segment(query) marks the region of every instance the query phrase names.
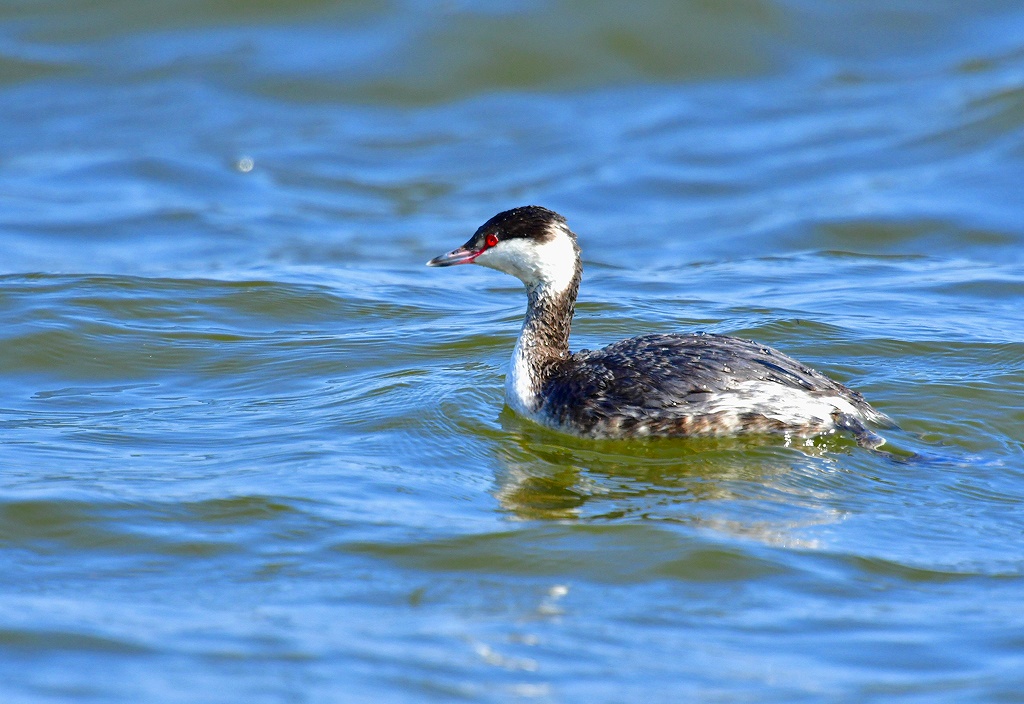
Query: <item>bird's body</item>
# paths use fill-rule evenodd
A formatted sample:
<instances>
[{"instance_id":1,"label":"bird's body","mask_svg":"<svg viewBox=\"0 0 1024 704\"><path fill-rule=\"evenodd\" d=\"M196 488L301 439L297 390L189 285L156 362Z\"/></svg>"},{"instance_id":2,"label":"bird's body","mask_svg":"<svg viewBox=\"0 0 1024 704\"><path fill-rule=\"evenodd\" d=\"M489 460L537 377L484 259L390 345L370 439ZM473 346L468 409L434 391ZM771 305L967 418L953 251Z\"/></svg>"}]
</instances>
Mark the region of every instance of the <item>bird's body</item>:
<instances>
[{"instance_id":1,"label":"bird's body","mask_svg":"<svg viewBox=\"0 0 1024 704\"><path fill-rule=\"evenodd\" d=\"M562 367L556 366L551 379L541 388L538 421L572 433L596 437L729 435L751 433L785 433L802 436L815 435L841 428L859 430L858 419L881 420L859 394L771 348L747 340L711 334L686 335L651 335L625 340L596 351L582 351L571 356Z\"/></svg>"},{"instance_id":2,"label":"bird's body","mask_svg":"<svg viewBox=\"0 0 1024 704\"><path fill-rule=\"evenodd\" d=\"M656 436L695 436L775 433L806 437L842 430L851 431L860 444L873 447L884 442L866 426L867 422L886 423L887 417L870 406L861 395L771 348L748 340L704 333L647 335L623 340L596 351L569 352L569 332L582 271L576 238L560 215L535 205L501 212L478 229L467 245L428 262L435 267L474 262L517 276L526 285L529 303L522 331L514 351L506 385L506 402L517 412L544 425L579 436L605 438Z\"/></svg>"}]
</instances>

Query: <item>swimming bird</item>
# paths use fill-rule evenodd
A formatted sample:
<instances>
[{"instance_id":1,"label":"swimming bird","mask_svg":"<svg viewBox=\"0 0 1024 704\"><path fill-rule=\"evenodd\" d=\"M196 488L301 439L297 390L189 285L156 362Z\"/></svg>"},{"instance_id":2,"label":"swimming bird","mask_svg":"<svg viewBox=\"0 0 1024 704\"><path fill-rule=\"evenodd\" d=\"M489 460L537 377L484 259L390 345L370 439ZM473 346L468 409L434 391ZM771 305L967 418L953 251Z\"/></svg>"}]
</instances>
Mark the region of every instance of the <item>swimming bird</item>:
<instances>
[{"instance_id":1,"label":"swimming bird","mask_svg":"<svg viewBox=\"0 0 1024 704\"><path fill-rule=\"evenodd\" d=\"M851 432L860 445L874 449L885 441L867 428L869 423L889 426L892 422L856 392L772 348L750 340L702 332L687 334L650 334L619 341L596 351L569 352L570 329L583 270L577 237L562 215L539 206L524 206L501 212L485 222L463 246L426 262L428 266L439 267L473 263L513 275L525 284L528 302L523 328L514 349L505 389L506 402L515 412L547 427L578 436L596 438L628 438L650 436L719 436L768 433L805 438L842 431Z\"/></svg>"}]
</instances>

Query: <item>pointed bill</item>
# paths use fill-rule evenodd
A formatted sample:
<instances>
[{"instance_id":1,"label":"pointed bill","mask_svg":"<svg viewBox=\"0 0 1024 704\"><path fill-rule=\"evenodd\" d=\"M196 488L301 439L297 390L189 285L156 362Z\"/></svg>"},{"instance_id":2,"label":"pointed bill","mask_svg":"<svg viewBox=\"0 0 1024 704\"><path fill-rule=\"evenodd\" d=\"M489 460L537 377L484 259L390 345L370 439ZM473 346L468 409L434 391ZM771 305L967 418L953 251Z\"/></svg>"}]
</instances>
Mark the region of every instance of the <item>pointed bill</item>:
<instances>
[{"instance_id":1,"label":"pointed bill","mask_svg":"<svg viewBox=\"0 0 1024 704\"><path fill-rule=\"evenodd\" d=\"M445 254L437 256L426 263L427 266L437 267L441 267L472 263L476 257L480 255L484 250L474 250L464 246Z\"/></svg>"}]
</instances>

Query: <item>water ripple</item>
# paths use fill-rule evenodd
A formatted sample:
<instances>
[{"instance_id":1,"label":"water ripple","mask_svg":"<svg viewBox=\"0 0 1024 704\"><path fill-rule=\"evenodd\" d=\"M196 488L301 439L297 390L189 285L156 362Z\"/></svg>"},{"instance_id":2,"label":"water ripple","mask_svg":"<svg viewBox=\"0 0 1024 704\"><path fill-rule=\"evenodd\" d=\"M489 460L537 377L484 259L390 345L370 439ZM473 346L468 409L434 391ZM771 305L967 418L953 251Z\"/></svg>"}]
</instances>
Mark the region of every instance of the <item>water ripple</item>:
<instances>
[{"instance_id":1,"label":"water ripple","mask_svg":"<svg viewBox=\"0 0 1024 704\"><path fill-rule=\"evenodd\" d=\"M1009 0L913 4L657 1L639 6L559 0L486 6L468 2L147 2L0 2L0 550L0 700L225 701L440 700L644 701L1009 700L1019 697L1024 395L1021 299L1024 12ZM632 334L703 329L761 339L852 385L898 421L881 452L866 452L839 435L805 442L774 438L599 442L571 439L521 420L502 406L504 374L525 303L519 283L480 268L427 269L422 262L461 243L493 212L529 201L562 210L580 236L586 266L573 344L593 348Z\"/></svg>"}]
</instances>

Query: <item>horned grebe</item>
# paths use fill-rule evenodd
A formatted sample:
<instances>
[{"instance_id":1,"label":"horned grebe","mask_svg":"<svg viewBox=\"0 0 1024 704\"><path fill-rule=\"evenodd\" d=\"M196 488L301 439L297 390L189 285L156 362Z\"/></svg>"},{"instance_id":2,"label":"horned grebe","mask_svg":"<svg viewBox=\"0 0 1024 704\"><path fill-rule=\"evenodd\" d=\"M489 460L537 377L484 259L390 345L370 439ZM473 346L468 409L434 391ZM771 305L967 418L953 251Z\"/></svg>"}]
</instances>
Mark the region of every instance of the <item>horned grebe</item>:
<instances>
[{"instance_id":1,"label":"horned grebe","mask_svg":"<svg viewBox=\"0 0 1024 704\"><path fill-rule=\"evenodd\" d=\"M842 430L851 431L860 445L876 448L885 441L867 429L865 422L891 424L887 417L870 406L859 394L771 348L748 340L713 334L654 334L623 340L597 351L569 352L570 328L582 273L579 246L564 217L540 206L524 206L501 212L482 225L464 246L428 261L428 267L475 263L510 274L524 282L528 296L527 313L506 380L506 403L517 412L541 424L579 436L599 438L621 438L647 436L695 436L771 433L808 437Z\"/></svg>"}]
</instances>

